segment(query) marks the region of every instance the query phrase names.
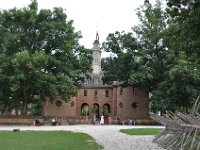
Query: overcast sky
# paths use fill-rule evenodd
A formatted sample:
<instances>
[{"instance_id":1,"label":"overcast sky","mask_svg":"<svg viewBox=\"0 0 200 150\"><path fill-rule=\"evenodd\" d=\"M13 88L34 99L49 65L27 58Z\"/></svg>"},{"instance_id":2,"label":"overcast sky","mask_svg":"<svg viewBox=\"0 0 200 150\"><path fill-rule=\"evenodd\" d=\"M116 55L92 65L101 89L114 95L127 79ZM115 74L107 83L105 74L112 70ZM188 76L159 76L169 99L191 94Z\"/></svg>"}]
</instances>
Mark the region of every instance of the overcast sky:
<instances>
[{"instance_id":1,"label":"overcast sky","mask_svg":"<svg viewBox=\"0 0 200 150\"><path fill-rule=\"evenodd\" d=\"M109 33L113 33L116 31L120 31L124 30L126 31L130 31L132 26L137 25L138 21L135 9L144 3L144 0L38 0L38 5L39 9L44 8L48 8L52 9L54 7L61 7L65 9L69 20L74 20L74 26L77 31L81 31L83 37L80 42L83 45L87 48L92 48L92 44L94 41L96 36L96 32L98 29L100 39L100 43L104 42ZM0 9L9 9L15 7L20 8L28 6L31 0L0 0Z\"/></svg>"}]
</instances>

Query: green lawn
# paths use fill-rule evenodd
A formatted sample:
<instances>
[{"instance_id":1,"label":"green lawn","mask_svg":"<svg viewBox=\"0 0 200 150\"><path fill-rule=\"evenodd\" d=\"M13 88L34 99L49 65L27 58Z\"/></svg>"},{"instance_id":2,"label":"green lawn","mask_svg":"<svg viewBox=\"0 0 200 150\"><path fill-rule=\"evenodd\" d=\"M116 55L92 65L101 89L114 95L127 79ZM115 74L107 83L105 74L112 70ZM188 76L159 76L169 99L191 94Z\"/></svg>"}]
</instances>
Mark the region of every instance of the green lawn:
<instances>
[{"instance_id":1,"label":"green lawn","mask_svg":"<svg viewBox=\"0 0 200 150\"><path fill-rule=\"evenodd\" d=\"M103 148L95 142L92 137L84 133L77 133L65 131L22 131L18 132L0 131L0 150L98 150Z\"/></svg>"},{"instance_id":2,"label":"green lawn","mask_svg":"<svg viewBox=\"0 0 200 150\"><path fill-rule=\"evenodd\" d=\"M140 128L136 129L122 129L120 130L123 134L124 133L131 135L155 135L159 133L162 129L154 128Z\"/></svg>"}]
</instances>

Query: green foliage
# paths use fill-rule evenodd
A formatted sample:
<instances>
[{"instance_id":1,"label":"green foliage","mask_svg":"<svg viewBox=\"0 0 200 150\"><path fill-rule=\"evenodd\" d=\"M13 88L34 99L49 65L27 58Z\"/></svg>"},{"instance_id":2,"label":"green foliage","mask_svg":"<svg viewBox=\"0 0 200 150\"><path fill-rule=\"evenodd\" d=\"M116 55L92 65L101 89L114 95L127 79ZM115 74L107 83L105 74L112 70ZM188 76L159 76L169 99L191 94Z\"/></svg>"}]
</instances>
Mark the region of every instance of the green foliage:
<instances>
[{"instance_id":1,"label":"green foliage","mask_svg":"<svg viewBox=\"0 0 200 150\"><path fill-rule=\"evenodd\" d=\"M103 113L104 115L108 115L109 111L109 107L106 105L104 105L103 108Z\"/></svg>"},{"instance_id":2,"label":"green foliage","mask_svg":"<svg viewBox=\"0 0 200 150\"><path fill-rule=\"evenodd\" d=\"M132 67L132 59L134 59L138 57L138 50L137 52L138 46L136 40L133 35L132 33L127 33L127 34L123 32L119 33L119 32L114 33L116 34L109 34L108 38L107 36L107 41L103 43L103 47L102 47L105 51L112 52L115 54L109 58L102 59L102 69L106 72L104 77L103 79L104 83L108 83L112 81L124 81L126 85L127 84L130 77L130 75Z\"/></svg>"},{"instance_id":3,"label":"green foliage","mask_svg":"<svg viewBox=\"0 0 200 150\"><path fill-rule=\"evenodd\" d=\"M98 114L98 111L99 109L97 105L93 105L93 112L94 114Z\"/></svg>"},{"instance_id":4,"label":"green foliage","mask_svg":"<svg viewBox=\"0 0 200 150\"><path fill-rule=\"evenodd\" d=\"M82 113L83 116L88 116L89 114L89 106L86 104L85 103L82 107L82 111L81 109Z\"/></svg>"},{"instance_id":5,"label":"green foliage","mask_svg":"<svg viewBox=\"0 0 200 150\"><path fill-rule=\"evenodd\" d=\"M34 97L36 96L40 98L40 101L45 99L46 96L51 98L52 102L59 94L67 102L71 96L76 96L77 88L84 75L87 76L87 72L91 70L91 65L92 59L91 50L85 48L77 43L81 37L80 31L75 33L72 20L67 21L67 16L62 8L54 8L53 10L43 9L39 11L38 8L37 1L33 0L29 6L21 9L14 8L9 10L4 10L0 12L0 31L1 35L0 40L0 55L2 63L0 65L0 85L3 87L0 91L1 102L3 106L2 110L7 108L11 109L12 107L19 108L22 102L21 110L23 114L27 114L27 108L28 104L36 104Z\"/></svg>"},{"instance_id":6,"label":"green foliage","mask_svg":"<svg viewBox=\"0 0 200 150\"><path fill-rule=\"evenodd\" d=\"M28 107L29 112L28 113L33 116L41 116L42 114L42 107L41 102L37 102L39 103L29 104Z\"/></svg>"},{"instance_id":7,"label":"green foliage","mask_svg":"<svg viewBox=\"0 0 200 150\"><path fill-rule=\"evenodd\" d=\"M192 106L193 102L199 94L200 88L200 77L199 72L200 68L199 53L200 42L199 37L200 25L199 18L199 9L200 4L196 1L185 1L167 0L168 7L164 6L161 1L157 0L154 6L147 1L141 7L137 9L137 13L140 23L132 28L133 32L132 33L116 32L113 34L109 34L106 42L104 42L103 47L106 51L113 52L113 57L104 59L102 63L103 70L105 71L105 75L104 82L107 83L112 80L120 81L124 81L124 83L140 87L149 92L150 98L150 106L152 111L160 111L164 113L166 110L187 112Z\"/></svg>"},{"instance_id":8,"label":"green foliage","mask_svg":"<svg viewBox=\"0 0 200 150\"><path fill-rule=\"evenodd\" d=\"M3 150L19 150L23 149L30 150L36 150L34 149L41 150L47 149L52 150L64 150L68 149L73 150L96 150L101 149L101 146L100 146L88 135L84 133L78 133L63 131L48 131L50 132L45 131L39 132L41 131L30 131L16 132L18 133L13 132L9 132L1 131L0 138L1 142L0 149Z\"/></svg>"}]
</instances>

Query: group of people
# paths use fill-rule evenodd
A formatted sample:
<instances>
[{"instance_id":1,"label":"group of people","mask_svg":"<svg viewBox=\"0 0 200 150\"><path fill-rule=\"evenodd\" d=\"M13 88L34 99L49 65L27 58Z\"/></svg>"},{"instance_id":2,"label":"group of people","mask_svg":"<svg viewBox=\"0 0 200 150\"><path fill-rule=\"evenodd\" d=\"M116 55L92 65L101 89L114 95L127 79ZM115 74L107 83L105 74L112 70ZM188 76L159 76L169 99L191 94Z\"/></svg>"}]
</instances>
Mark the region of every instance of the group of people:
<instances>
[{"instance_id":1,"label":"group of people","mask_svg":"<svg viewBox=\"0 0 200 150\"><path fill-rule=\"evenodd\" d=\"M51 123L53 126L58 125L60 125L60 123L56 117L55 118L53 117L51 121ZM40 120L35 118L33 123L35 126L39 126L43 124L39 121ZM105 123L104 119L104 115L102 114L100 118L100 125L104 125ZM135 121L131 119L128 119L128 125L130 126L135 125ZM44 123L47 124L48 123L48 119L49 119L47 112L44 116ZM93 124L97 124L96 123L97 118L96 120L96 114L94 114L93 119Z\"/></svg>"},{"instance_id":2,"label":"group of people","mask_svg":"<svg viewBox=\"0 0 200 150\"><path fill-rule=\"evenodd\" d=\"M44 119L44 123L42 123L39 119L35 118L33 120L33 125L36 126L40 126L44 124L48 124L49 122L49 118L47 113L46 113L43 118ZM55 118L53 117L51 121L51 125L55 126L56 125L60 125L61 124L58 120L56 116Z\"/></svg>"},{"instance_id":3,"label":"group of people","mask_svg":"<svg viewBox=\"0 0 200 150\"><path fill-rule=\"evenodd\" d=\"M57 118L56 116L55 118L53 117L51 121L51 123L53 126L58 125L60 125L60 123ZM48 123L48 114L46 113L44 117L45 123Z\"/></svg>"},{"instance_id":4,"label":"group of people","mask_svg":"<svg viewBox=\"0 0 200 150\"><path fill-rule=\"evenodd\" d=\"M130 126L135 125L135 121L131 119L128 119L128 125Z\"/></svg>"},{"instance_id":5,"label":"group of people","mask_svg":"<svg viewBox=\"0 0 200 150\"><path fill-rule=\"evenodd\" d=\"M104 123L104 117L102 113L100 120L100 125L103 125ZM93 120L93 124L96 124L96 115L94 113Z\"/></svg>"}]
</instances>

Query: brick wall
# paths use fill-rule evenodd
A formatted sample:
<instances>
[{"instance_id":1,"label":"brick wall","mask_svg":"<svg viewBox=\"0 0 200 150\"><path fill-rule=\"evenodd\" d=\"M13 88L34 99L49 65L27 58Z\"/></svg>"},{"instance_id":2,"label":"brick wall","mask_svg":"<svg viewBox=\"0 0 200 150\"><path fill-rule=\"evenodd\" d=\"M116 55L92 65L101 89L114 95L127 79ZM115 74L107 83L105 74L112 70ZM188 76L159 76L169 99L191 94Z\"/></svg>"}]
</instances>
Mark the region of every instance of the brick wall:
<instances>
[{"instance_id":1,"label":"brick wall","mask_svg":"<svg viewBox=\"0 0 200 150\"><path fill-rule=\"evenodd\" d=\"M90 117L94 115L93 108L94 104L98 105L99 109L99 114L97 115L101 115L103 111L103 106L107 103L110 107L110 111L109 116L116 116L122 118L131 118L135 119L144 118L148 116L148 96L142 89L131 87L133 86L123 87L117 86L111 87L84 87L80 88L78 92L76 97L71 97L71 101L67 102L67 103L63 101L59 97L52 103L47 99L46 103L44 105L44 113L46 113L50 116L69 116L80 117L81 115L81 106L86 103L89 107L89 115ZM56 106L56 101L59 101L57 100L62 101L62 106ZM105 90L109 91L109 95L107 98L105 95ZM87 96L84 96L84 90L88 91L87 92ZM137 107L134 108L134 107L133 103L137 104ZM95 97L95 91L97 91L97 95Z\"/></svg>"},{"instance_id":2,"label":"brick wall","mask_svg":"<svg viewBox=\"0 0 200 150\"><path fill-rule=\"evenodd\" d=\"M56 100L52 103L47 99L45 103L44 104L44 114L46 114L46 113L50 116L76 116L77 102L77 97L72 97L70 101L66 102L60 99L62 98L58 97L57 100ZM57 106L56 103L57 101L61 101L62 102L61 106Z\"/></svg>"},{"instance_id":3,"label":"brick wall","mask_svg":"<svg viewBox=\"0 0 200 150\"><path fill-rule=\"evenodd\" d=\"M94 104L98 104L99 108L99 113L102 113L103 109L103 107L105 104L109 104L111 111L112 113L113 105L113 92L112 88L83 88L79 89L78 105L79 105L78 109L78 113L76 114L81 115L81 105L84 104L88 104L89 106L89 115L93 114L92 113L93 107ZM105 95L105 91L107 90L109 94L107 98ZM84 90L87 90L87 96L84 96ZM97 96L94 95L95 91L97 91Z\"/></svg>"},{"instance_id":4,"label":"brick wall","mask_svg":"<svg viewBox=\"0 0 200 150\"><path fill-rule=\"evenodd\" d=\"M131 86L127 87L117 87L117 115L118 117L127 118L143 118L148 116L148 110L147 106L148 100L147 94L141 89L135 88ZM134 102L137 106L135 108L134 106Z\"/></svg>"}]
</instances>

